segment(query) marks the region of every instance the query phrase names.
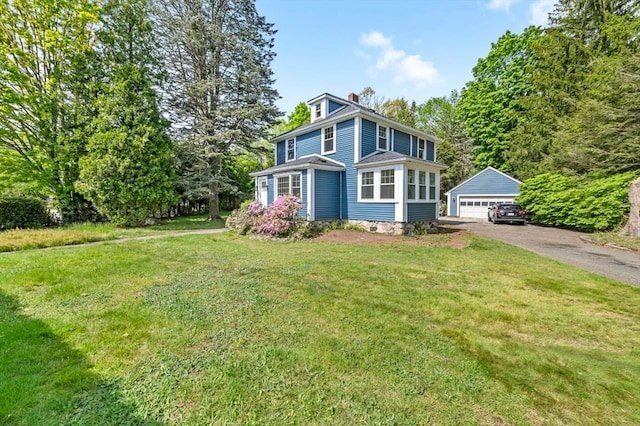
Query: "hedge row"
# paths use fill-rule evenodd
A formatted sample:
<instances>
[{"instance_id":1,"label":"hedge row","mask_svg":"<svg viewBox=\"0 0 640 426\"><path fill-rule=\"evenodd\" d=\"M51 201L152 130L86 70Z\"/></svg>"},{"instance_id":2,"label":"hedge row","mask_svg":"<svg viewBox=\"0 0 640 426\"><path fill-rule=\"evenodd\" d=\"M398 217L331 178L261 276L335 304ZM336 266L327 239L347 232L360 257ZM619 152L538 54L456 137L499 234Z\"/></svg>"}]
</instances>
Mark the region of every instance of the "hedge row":
<instances>
[{"instance_id":1,"label":"hedge row","mask_svg":"<svg viewBox=\"0 0 640 426\"><path fill-rule=\"evenodd\" d=\"M630 183L638 177L637 171L606 177L571 177L560 174L543 174L525 181L520 187L521 195L516 199L527 211L527 215L533 222L546 225L572 228L585 231L609 231L624 225L630 210L628 195Z\"/></svg>"},{"instance_id":2,"label":"hedge row","mask_svg":"<svg viewBox=\"0 0 640 426\"><path fill-rule=\"evenodd\" d=\"M40 200L32 198L8 198L4 199L0 199L0 229L31 228L40 228L52 224L52 218L48 211Z\"/></svg>"}]
</instances>

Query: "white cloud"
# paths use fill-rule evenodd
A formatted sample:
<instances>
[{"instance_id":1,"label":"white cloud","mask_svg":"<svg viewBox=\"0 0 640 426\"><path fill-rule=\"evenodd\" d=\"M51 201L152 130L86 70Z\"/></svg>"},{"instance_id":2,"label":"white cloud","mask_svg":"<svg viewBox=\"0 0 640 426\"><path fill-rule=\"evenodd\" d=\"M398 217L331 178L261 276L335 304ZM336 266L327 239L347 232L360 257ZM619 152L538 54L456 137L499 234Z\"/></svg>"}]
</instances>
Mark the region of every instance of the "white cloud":
<instances>
[{"instance_id":1,"label":"white cloud","mask_svg":"<svg viewBox=\"0 0 640 426\"><path fill-rule=\"evenodd\" d=\"M363 46L371 48L377 49L379 54L376 63L376 69L383 71L388 71L392 73L394 77L394 82L398 83L403 82L411 82L416 83L422 86L428 83L433 83L439 79L439 74L436 68L429 62L422 59L420 55L409 55L404 51L394 47L391 39L386 37L381 32L372 32L360 35L360 42Z\"/></svg>"},{"instance_id":2,"label":"white cloud","mask_svg":"<svg viewBox=\"0 0 640 426\"><path fill-rule=\"evenodd\" d=\"M520 1L521 0L490 0L488 4L487 5L488 8L494 10L502 10L509 11L510 7L514 4Z\"/></svg>"},{"instance_id":3,"label":"white cloud","mask_svg":"<svg viewBox=\"0 0 640 426\"><path fill-rule=\"evenodd\" d=\"M531 21L532 25L545 26L548 24L548 17L549 13L553 11L556 0L536 0L530 7Z\"/></svg>"}]
</instances>

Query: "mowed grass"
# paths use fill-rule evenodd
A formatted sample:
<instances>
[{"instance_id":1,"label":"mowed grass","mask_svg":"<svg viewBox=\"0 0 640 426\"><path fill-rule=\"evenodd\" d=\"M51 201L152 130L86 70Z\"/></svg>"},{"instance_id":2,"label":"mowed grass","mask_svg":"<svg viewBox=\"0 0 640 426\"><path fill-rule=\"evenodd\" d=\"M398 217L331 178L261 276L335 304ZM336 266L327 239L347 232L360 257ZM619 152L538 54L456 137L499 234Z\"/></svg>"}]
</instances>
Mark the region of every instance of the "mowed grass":
<instances>
[{"instance_id":1,"label":"mowed grass","mask_svg":"<svg viewBox=\"0 0 640 426\"><path fill-rule=\"evenodd\" d=\"M137 228L119 228L109 223L99 224L85 223L56 228L36 229L26 229L8 230L0 233L0 252L5 252L48 247L80 244L101 241L105 241L117 239L160 234L166 232L187 231L203 229L224 228L224 220L208 221L206 215L183 217L159 220L153 225Z\"/></svg>"},{"instance_id":2,"label":"mowed grass","mask_svg":"<svg viewBox=\"0 0 640 426\"><path fill-rule=\"evenodd\" d=\"M292 242L261 241L225 234L180 237L51 251L25 251L0 256L0 423L13 425L108 424L176 425L237 424L279 425L288 424L477 425L529 424L640 425L640 290L479 236L469 236L466 248L432 247L404 244L385 246L334 244L310 241ZM422 237L446 241L448 234Z\"/></svg>"}]
</instances>

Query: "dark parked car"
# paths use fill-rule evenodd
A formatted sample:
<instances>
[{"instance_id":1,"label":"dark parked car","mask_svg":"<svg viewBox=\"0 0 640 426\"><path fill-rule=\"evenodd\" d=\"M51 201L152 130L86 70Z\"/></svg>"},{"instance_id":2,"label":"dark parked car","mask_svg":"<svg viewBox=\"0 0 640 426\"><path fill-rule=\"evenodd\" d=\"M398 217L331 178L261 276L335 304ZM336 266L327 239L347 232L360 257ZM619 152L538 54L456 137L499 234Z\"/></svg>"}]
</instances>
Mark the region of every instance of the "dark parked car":
<instances>
[{"instance_id":1,"label":"dark parked car","mask_svg":"<svg viewBox=\"0 0 640 426\"><path fill-rule=\"evenodd\" d=\"M489 222L493 222L495 224L500 222L515 223L525 225L526 217L526 212L518 204L508 203L501 203L489 207L488 212L488 218Z\"/></svg>"}]
</instances>

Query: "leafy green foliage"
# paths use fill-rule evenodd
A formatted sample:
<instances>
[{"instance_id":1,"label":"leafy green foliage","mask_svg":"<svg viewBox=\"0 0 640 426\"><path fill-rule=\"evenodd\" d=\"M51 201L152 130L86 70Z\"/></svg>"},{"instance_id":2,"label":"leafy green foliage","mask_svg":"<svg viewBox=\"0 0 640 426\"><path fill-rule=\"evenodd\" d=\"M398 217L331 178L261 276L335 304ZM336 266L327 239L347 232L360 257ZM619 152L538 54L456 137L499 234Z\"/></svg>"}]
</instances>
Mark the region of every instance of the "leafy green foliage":
<instances>
[{"instance_id":1,"label":"leafy green foliage","mask_svg":"<svg viewBox=\"0 0 640 426\"><path fill-rule=\"evenodd\" d=\"M4 199L0 199L0 230L4 229L25 228L39 228L52 224L52 218L42 201L34 198L8 198Z\"/></svg>"},{"instance_id":2,"label":"leafy green foliage","mask_svg":"<svg viewBox=\"0 0 640 426\"><path fill-rule=\"evenodd\" d=\"M463 113L469 134L478 148L476 152L475 164L480 169L490 166L508 173L509 167L505 160L504 154L510 146L511 142L509 134L518 124L521 108L519 101L532 90L531 74L530 67L533 62L532 45L541 34L537 27L529 27L520 35L514 34L508 31L493 44L491 50L486 58L479 59L477 64L473 69L474 80L468 83L462 92L460 107Z\"/></svg>"},{"instance_id":3,"label":"leafy green foliage","mask_svg":"<svg viewBox=\"0 0 640 426\"><path fill-rule=\"evenodd\" d=\"M628 188L630 182L637 178L637 173L631 172L607 177L570 177L559 174L543 174L525 181L520 188L521 194L516 200L527 210L527 214L534 222L546 225L566 227L589 231L599 231L612 230L624 224L625 219L629 212Z\"/></svg>"},{"instance_id":4,"label":"leafy green foliage","mask_svg":"<svg viewBox=\"0 0 640 426\"><path fill-rule=\"evenodd\" d=\"M40 188L54 196L66 221L89 218L93 213L91 206L75 189L75 182L79 174L78 161L84 150L87 137L87 125L91 119L94 82L101 73L100 67L96 66L93 33L99 14L95 3L89 0L73 1L55 1L51 0L19 1L1 0L0 6L0 97L0 145L19 155L19 161L15 161L10 171L14 176L30 176L38 181Z\"/></svg>"},{"instance_id":5,"label":"leafy green foliage","mask_svg":"<svg viewBox=\"0 0 640 426\"><path fill-rule=\"evenodd\" d=\"M453 91L449 97L432 98L417 107L416 128L437 137L443 141L438 147L437 161L450 167L444 171L440 175L442 197L449 190L471 176L474 170L473 160L475 151L472 140L468 134L459 104L460 99L457 91Z\"/></svg>"},{"instance_id":6,"label":"leafy green foliage","mask_svg":"<svg viewBox=\"0 0 640 426\"><path fill-rule=\"evenodd\" d=\"M88 144L89 152L81 161L82 169L80 187L95 204L99 211L117 225L140 226L153 211L163 211L177 201L174 186L171 140L164 133L166 124L155 107L155 96L147 81L136 68L125 66L108 90L97 102L99 114L94 123L96 128Z\"/></svg>"}]
</instances>

